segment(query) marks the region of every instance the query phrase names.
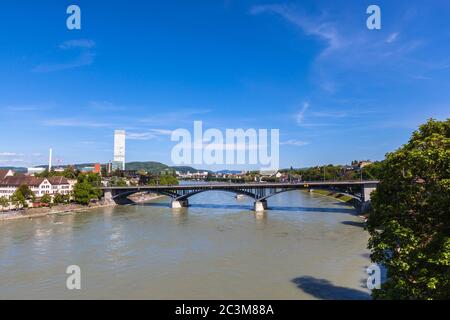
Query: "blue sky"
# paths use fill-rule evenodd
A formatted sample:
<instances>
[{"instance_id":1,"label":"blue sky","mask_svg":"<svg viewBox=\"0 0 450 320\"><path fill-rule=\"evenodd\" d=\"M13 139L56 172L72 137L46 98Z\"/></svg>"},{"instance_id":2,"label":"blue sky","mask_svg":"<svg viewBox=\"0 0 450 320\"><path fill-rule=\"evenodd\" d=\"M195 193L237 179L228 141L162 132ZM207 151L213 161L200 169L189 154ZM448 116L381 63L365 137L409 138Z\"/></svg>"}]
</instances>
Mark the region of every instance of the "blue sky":
<instances>
[{"instance_id":1,"label":"blue sky","mask_svg":"<svg viewBox=\"0 0 450 320\"><path fill-rule=\"evenodd\" d=\"M57 163L106 162L113 158L113 129L127 129L127 161L152 160L169 164L172 145L168 131L178 128L192 129L194 120L203 120L205 128L280 128L280 162L282 167L300 167L330 163L348 163L355 159L379 160L405 142L416 127L431 117L444 120L450 113L450 1L444 1L242 1L65 1L9 1L3 1L0 13L0 111L2 118L0 144L0 166L28 166L46 163L49 146L53 148ZM66 27L66 7L71 4L79 5L82 12L82 30L69 31ZM366 29L366 8L371 4L379 4L382 14L382 30Z\"/></svg>"}]
</instances>

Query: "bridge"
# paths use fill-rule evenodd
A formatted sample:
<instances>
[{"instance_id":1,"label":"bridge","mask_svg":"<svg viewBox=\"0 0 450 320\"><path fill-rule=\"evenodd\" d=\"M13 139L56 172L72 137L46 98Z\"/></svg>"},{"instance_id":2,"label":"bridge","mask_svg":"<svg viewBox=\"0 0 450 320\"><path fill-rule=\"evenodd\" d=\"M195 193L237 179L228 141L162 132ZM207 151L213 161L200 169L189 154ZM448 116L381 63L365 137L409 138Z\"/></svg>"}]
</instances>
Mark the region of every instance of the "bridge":
<instances>
[{"instance_id":1,"label":"bridge","mask_svg":"<svg viewBox=\"0 0 450 320\"><path fill-rule=\"evenodd\" d=\"M267 209L267 199L278 194L294 190L311 189L327 189L346 194L351 196L357 200L363 212L370 202L370 195L377 187L378 181L372 180L370 181L319 181L288 183L218 183L204 184L182 185L166 185L144 186L110 187L105 187L101 188L104 194L104 200L108 202L114 201L120 203L129 196L136 193L153 193L170 197L172 199L171 204L171 208L180 208L188 206L188 200L190 197L203 192L212 191L222 191L234 193L241 196L248 196L254 200L254 210L258 213Z\"/></svg>"}]
</instances>

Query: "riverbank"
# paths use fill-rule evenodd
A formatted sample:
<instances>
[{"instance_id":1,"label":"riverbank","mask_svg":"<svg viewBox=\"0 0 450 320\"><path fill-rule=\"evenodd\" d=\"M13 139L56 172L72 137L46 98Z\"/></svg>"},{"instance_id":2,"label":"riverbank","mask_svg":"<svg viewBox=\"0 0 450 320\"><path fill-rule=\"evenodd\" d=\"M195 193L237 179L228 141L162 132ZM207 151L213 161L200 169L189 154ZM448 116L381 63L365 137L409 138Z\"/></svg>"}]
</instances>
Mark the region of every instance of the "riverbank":
<instances>
[{"instance_id":1,"label":"riverbank","mask_svg":"<svg viewBox=\"0 0 450 320\"><path fill-rule=\"evenodd\" d=\"M350 205L353 205L355 199L347 195L340 193L328 190L320 189L311 189L311 192L321 195L330 197L337 200L342 202L347 203Z\"/></svg>"},{"instance_id":2,"label":"riverbank","mask_svg":"<svg viewBox=\"0 0 450 320\"><path fill-rule=\"evenodd\" d=\"M14 220L19 219L27 219L43 217L50 215L61 214L70 214L80 212L85 212L94 209L106 207L116 206L116 203L109 203L100 202L96 203L92 203L88 205L82 205L73 203L69 204L59 205L55 205L51 207L29 208L21 210L9 211L0 213L0 221ZM129 198L136 203L141 203L157 199L164 196L153 194L146 194L144 195L137 195Z\"/></svg>"},{"instance_id":3,"label":"riverbank","mask_svg":"<svg viewBox=\"0 0 450 320\"><path fill-rule=\"evenodd\" d=\"M350 196L341 193L328 190L320 189L311 189L310 192L324 196L332 198L341 202L343 202L347 204L356 208L359 213L359 216L362 218L367 219L367 214L361 214L360 211L360 204L357 200Z\"/></svg>"}]
</instances>

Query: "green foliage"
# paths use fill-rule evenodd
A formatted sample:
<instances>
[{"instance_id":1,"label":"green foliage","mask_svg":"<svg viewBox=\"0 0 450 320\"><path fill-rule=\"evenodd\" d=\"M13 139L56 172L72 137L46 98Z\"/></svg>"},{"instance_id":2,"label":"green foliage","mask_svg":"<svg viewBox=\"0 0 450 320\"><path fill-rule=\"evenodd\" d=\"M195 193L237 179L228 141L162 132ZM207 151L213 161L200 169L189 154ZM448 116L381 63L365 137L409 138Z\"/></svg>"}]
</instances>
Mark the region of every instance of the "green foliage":
<instances>
[{"instance_id":1,"label":"green foliage","mask_svg":"<svg viewBox=\"0 0 450 320\"><path fill-rule=\"evenodd\" d=\"M40 202L46 204L51 204L51 200L52 200L50 195L49 194L45 194L41 197Z\"/></svg>"},{"instance_id":2,"label":"green foliage","mask_svg":"<svg viewBox=\"0 0 450 320\"><path fill-rule=\"evenodd\" d=\"M20 185L16 191L16 193L20 193L26 200L30 200L34 202L35 200L35 195L33 191L26 185Z\"/></svg>"},{"instance_id":3,"label":"green foliage","mask_svg":"<svg viewBox=\"0 0 450 320\"><path fill-rule=\"evenodd\" d=\"M126 169L129 170L134 170L138 171L140 170L145 171L149 173L158 173L169 167L167 165L157 162L150 161L148 162L131 162L126 164Z\"/></svg>"},{"instance_id":4,"label":"green foliage","mask_svg":"<svg viewBox=\"0 0 450 320\"><path fill-rule=\"evenodd\" d=\"M79 175L79 171L72 167L73 166L69 166L65 168L62 174L62 176L63 176L68 179L77 179L78 175Z\"/></svg>"},{"instance_id":5,"label":"green foliage","mask_svg":"<svg viewBox=\"0 0 450 320\"><path fill-rule=\"evenodd\" d=\"M98 200L101 196L101 190L98 188L101 184L101 177L97 174L91 173L86 174L81 174L78 176L77 183L75 184L73 193L74 197L74 201L80 204L86 205L90 203L91 200Z\"/></svg>"},{"instance_id":6,"label":"green foliage","mask_svg":"<svg viewBox=\"0 0 450 320\"><path fill-rule=\"evenodd\" d=\"M178 185L178 180L175 176L168 174L164 174L159 177L159 184L162 185Z\"/></svg>"},{"instance_id":7,"label":"green foliage","mask_svg":"<svg viewBox=\"0 0 450 320\"><path fill-rule=\"evenodd\" d=\"M372 209L369 215L368 228L370 234L369 247L372 251L371 258L373 262L383 265L387 268L388 279L379 290L373 290L373 297L379 299L450 299L450 293L450 164L450 119L441 122L430 120L414 132L409 142L395 152L387 154L386 159L380 166L380 183L372 196Z\"/></svg>"},{"instance_id":8,"label":"green foliage","mask_svg":"<svg viewBox=\"0 0 450 320\"><path fill-rule=\"evenodd\" d=\"M61 204L66 203L69 201L69 197L65 195L59 194L61 193L56 193L53 198L53 203L57 204Z\"/></svg>"},{"instance_id":9,"label":"green foliage","mask_svg":"<svg viewBox=\"0 0 450 320\"><path fill-rule=\"evenodd\" d=\"M375 162L371 164L366 166L362 169L363 179L366 180L377 180L382 176L383 164L382 162Z\"/></svg>"},{"instance_id":10,"label":"green foliage","mask_svg":"<svg viewBox=\"0 0 450 320\"><path fill-rule=\"evenodd\" d=\"M114 178L116 179L112 179L111 184L114 186L120 187L124 187L127 186L127 183L125 179L121 178Z\"/></svg>"},{"instance_id":11,"label":"green foliage","mask_svg":"<svg viewBox=\"0 0 450 320\"><path fill-rule=\"evenodd\" d=\"M77 179L78 175L80 174L79 170L78 170L71 166L67 166L64 170L65 171L59 172L53 171L53 170L49 172L46 168L43 172L34 174L36 177L45 178L60 176L64 177L68 179Z\"/></svg>"},{"instance_id":12,"label":"green foliage","mask_svg":"<svg viewBox=\"0 0 450 320\"><path fill-rule=\"evenodd\" d=\"M8 198L4 196L0 197L0 206L2 207L2 211L3 210L8 207L10 202Z\"/></svg>"},{"instance_id":13,"label":"green foliage","mask_svg":"<svg viewBox=\"0 0 450 320\"><path fill-rule=\"evenodd\" d=\"M11 196L11 201L14 207L17 209L22 208L20 207L27 208L28 206L26 199L27 200L23 194L19 190L15 190L17 191Z\"/></svg>"},{"instance_id":14,"label":"green foliage","mask_svg":"<svg viewBox=\"0 0 450 320\"><path fill-rule=\"evenodd\" d=\"M11 197L11 201L13 205L14 206L18 209L21 207L25 208L29 206L28 205L27 200L31 200L33 203L35 200L35 195L28 186L24 185L20 185Z\"/></svg>"}]
</instances>

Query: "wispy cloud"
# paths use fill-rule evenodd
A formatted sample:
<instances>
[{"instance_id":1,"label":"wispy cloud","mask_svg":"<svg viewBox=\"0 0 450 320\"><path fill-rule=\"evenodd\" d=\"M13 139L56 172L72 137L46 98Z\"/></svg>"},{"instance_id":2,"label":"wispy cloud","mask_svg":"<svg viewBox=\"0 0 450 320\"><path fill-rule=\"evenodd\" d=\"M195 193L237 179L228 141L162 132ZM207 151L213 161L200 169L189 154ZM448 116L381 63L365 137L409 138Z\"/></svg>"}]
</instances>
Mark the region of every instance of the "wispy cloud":
<instances>
[{"instance_id":1,"label":"wispy cloud","mask_svg":"<svg viewBox=\"0 0 450 320\"><path fill-rule=\"evenodd\" d=\"M68 50L72 51L75 50L80 51L75 57L63 62L45 62L38 65L32 69L33 72L42 73L46 73L66 70L80 67L89 65L93 63L95 58L95 53L91 49L95 47L95 42L91 40L81 39L77 40L70 40L64 42L58 46L59 50L68 51Z\"/></svg>"},{"instance_id":2,"label":"wispy cloud","mask_svg":"<svg viewBox=\"0 0 450 320\"><path fill-rule=\"evenodd\" d=\"M87 120L72 118L66 118L62 119L54 119L46 120L44 121L44 125L51 126L72 127L108 127L112 126L111 124L102 122L99 122Z\"/></svg>"},{"instance_id":3,"label":"wispy cloud","mask_svg":"<svg viewBox=\"0 0 450 320\"><path fill-rule=\"evenodd\" d=\"M381 73L389 74L395 73L397 82L400 77L406 81L410 79L409 75L405 74L403 66L411 63L410 58L412 53L424 46L424 42L421 38L400 36L400 32L393 30L386 35L385 31L377 33L371 32L364 27L358 28L350 27L351 25L343 22L341 17L346 15L341 13L334 14L324 9L321 14L305 13L304 9L297 5L291 4L254 5L250 10L251 15L271 14L278 16L299 29L306 35L320 40L327 45L316 57L312 70L311 80L322 90L331 95L335 95L347 85L346 77L351 70L353 80L356 73L377 77Z\"/></svg>"},{"instance_id":4,"label":"wispy cloud","mask_svg":"<svg viewBox=\"0 0 450 320\"><path fill-rule=\"evenodd\" d=\"M0 159L0 163L6 163L10 164L17 163L22 163L26 161L23 159Z\"/></svg>"},{"instance_id":5,"label":"wispy cloud","mask_svg":"<svg viewBox=\"0 0 450 320\"><path fill-rule=\"evenodd\" d=\"M386 40L387 43L391 43L395 42L398 38L399 34L399 32L393 32L395 33L391 33Z\"/></svg>"},{"instance_id":6,"label":"wispy cloud","mask_svg":"<svg viewBox=\"0 0 450 320\"><path fill-rule=\"evenodd\" d=\"M119 106L111 102L107 101L89 101L88 104L92 109L104 111L115 111L124 110L125 108L126 107Z\"/></svg>"},{"instance_id":7,"label":"wispy cloud","mask_svg":"<svg viewBox=\"0 0 450 320\"><path fill-rule=\"evenodd\" d=\"M74 40L69 40L64 42L59 45L59 48L65 50L73 48L83 48L87 49L92 48L95 46L95 42L93 40L85 39L78 39Z\"/></svg>"},{"instance_id":8,"label":"wispy cloud","mask_svg":"<svg viewBox=\"0 0 450 320\"><path fill-rule=\"evenodd\" d=\"M291 140L283 141L285 142L280 142L280 145L288 145L295 146L299 147L308 145L309 143L310 142L300 140L292 139Z\"/></svg>"},{"instance_id":9,"label":"wispy cloud","mask_svg":"<svg viewBox=\"0 0 450 320\"><path fill-rule=\"evenodd\" d=\"M180 110L176 112L166 112L162 113L154 114L150 117L146 117L139 119L139 122L147 124L150 124L154 126L163 126L169 123L182 123L191 122L198 119L199 116L204 116L212 111L209 109L192 109L188 110Z\"/></svg>"},{"instance_id":10,"label":"wispy cloud","mask_svg":"<svg viewBox=\"0 0 450 320\"><path fill-rule=\"evenodd\" d=\"M323 40L327 43L327 48L322 53L324 56L330 52L343 46L345 42L343 37L342 37L333 23L329 21L325 21L321 18L316 18L302 13L291 6L278 4L273 4L271 5L256 5L251 8L250 13L254 15L265 13L273 13L279 15L291 23L302 29L306 35L315 36Z\"/></svg>"},{"instance_id":11,"label":"wispy cloud","mask_svg":"<svg viewBox=\"0 0 450 320\"><path fill-rule=\"evenodd\" d=\"M173 133L172 132L171 130L159 129L150 129L150 130L143 132L131 132L127 133L127 139L134 140L149 140L154 139L158 137L165 136L169 136Z\"/></svg>"},{"instance_id":12,"label":"wispy cloud","mask_svg":"<svg viewBox=\"0 0 450 320\"><path fill-rule=\"evenodd\" d=\"M302 109L296 114L296 121L298 125L302 125L304 121L306 111L309 109L310 105L308 102L304 102L303 105Z\"/></svg>"},{"instance_id":13,"label":"wispy cloud","mask_svg":"<svg viewBox=\"0 0 450 320\"><path fill-rule=\"evenodd\" d=\"M93 63L94 61L95 54L90 52L85 52L80 54L77 58L71 61L60 63L43 63L36 66L33 70L33 72L42 73L46 73L66 70L89 65Z\"/></svg>"},{"instance_id":14,"label":"wispy cloud","mask_svg":"<svg viewBox=\"0 0 450 320\"><path fill-rule=\"evenodd\" d=\"M0 156L6 157L10 157L11 155L11 157L18 156L23 156L23 154L12 152L0 152Z\"/></svg>"}]
</instances>

